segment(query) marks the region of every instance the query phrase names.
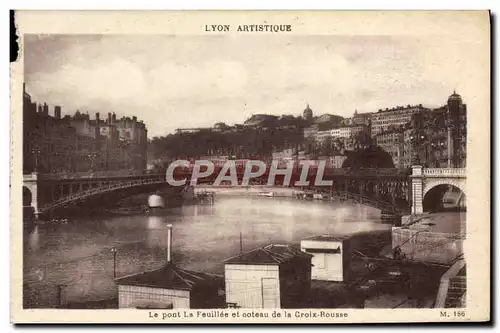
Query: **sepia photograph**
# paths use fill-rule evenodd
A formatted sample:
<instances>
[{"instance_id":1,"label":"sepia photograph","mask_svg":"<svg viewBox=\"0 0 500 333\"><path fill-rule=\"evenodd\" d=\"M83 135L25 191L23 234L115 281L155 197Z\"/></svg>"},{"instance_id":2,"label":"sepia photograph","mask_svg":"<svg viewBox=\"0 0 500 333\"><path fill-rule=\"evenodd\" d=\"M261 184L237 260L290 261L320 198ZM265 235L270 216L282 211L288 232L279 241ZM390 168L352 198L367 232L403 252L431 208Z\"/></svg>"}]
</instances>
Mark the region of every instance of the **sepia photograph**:
<instances>
[{"instance_id":1,"label":"sepia photograph","mask_svg":"<svg viewBox=\"0 0 500 333\"><path fill-rule=\"evenodd\" d=\"M486 214L489 205L489 141L489 113L489 17L487 11L394 15L394 25L403 22L418 30L417 22L429 22L447 30L414 34L386 26L380 34L348 29L367 13L354 15L352 20L337 13L337 24L347 29L306 32L299 14L288 13L269 19L262 13L241 20L221 15L193 17L196 24L183 33L161 32L130 33L85 31L29 31L21 35L22 69L15 83L22 94L16 140L20 158L15 168L23 197L16 202L22 213L10 222L20 227L14 231L20 256L10 265L19 266L20 311L57 310L94 310L141 311L143 322L153 317L165 323L172 319L220 320L271 320L278 309L282 320L362 321L362 312L374 309L398 310L425 309L435 311L428 321L466 320L478 303L487 310L482 318L489 319L489 299L471 298L471 270L489 277L489 268L466 246L468 239L489 241L489 216L470 215L470 209ZM489 294L489 285L475 281L475 287ZM455 34L452 22L471 35ZM390 21L390 12L379 23ZM308 23L316 16L309 12Z\"/></svg>"}]
</instances>

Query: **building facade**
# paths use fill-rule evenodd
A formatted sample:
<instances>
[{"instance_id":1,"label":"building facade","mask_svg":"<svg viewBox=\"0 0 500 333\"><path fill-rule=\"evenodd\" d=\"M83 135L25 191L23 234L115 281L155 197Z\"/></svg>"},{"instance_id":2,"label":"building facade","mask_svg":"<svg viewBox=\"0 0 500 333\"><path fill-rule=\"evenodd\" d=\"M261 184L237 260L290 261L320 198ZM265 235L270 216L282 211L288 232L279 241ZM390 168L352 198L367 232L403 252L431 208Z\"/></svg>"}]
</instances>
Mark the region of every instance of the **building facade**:
<instances>
[{"instance_id":1,"label":"building facade","mask_svg":"<svg viewBox=\"0 0 500 333\"><path fill-rule=\"evenodd\" d=\"M391 155L393 163L396 168L402 168L406 167L405 162L405 149L404 130L399 129L395 129L378 133L374 138L376 145L380 147L385 151Z\"/></svg>"},{"instance_id":2,"label":"building facade","mask_svg":"<svg viewBox=\"0 0 500 333\"><path fill-rule=\"evenodd\" d=\"M355 111L352 118L351 119L351 124L354 125L363 125L370 126L373 114L374 113L358 113L356 109Z\"/></svg>"},{"instance_id":3,"label":"building facade","mask_svg":"<svg viewBox=\"0 0 500 333\"><path fill-rule=\"evenodd\" d=\"M344 126L333 128L330 132L331 137L334 138L348 138L353 137L362 132L368 129L366 125L350 125L348 126Z\"/></svg>"},{"instance_id":4,"label":"building facade","mask_svg":"<svg viewBox=\"0 0 500 333\"><path fill-rule=\"evenodd\" d=\"M412 120L413 115L420 112L427 110L421 105L413 106L409 105L405 107L399 106L391 109L379 110L371 116L371 135L374 136L381 132L389 130L393 128L397 128L403 126Z\"/></svg>"},{"instance_id":5,"label":"building facade","mask_svg":"<svg viewBox=\"0 0 500 333\"><path fill-rule=\"evenodd\" d=\"M461 168L465 167L466 157L467 130L466 107L462 100L461 96L454 92L448 99L447 104L434 110L424 109L414 112L408 122L403 125L392 125L387 129L377 132L373 137L375 143L392 156L395 167L402 168L407 168L417 164L427 167L445 168L450 167Z\"/></svg>"},{"instance_id":6,"label":"building facade","mask_svg":"<svg viewBox=\"0 0 500 333\"><path fill-rule=\"evenodd\" d=\"M123 170L145 170L147 161L147 130L145 124L134 117L125 117L117 120L115 114L109 113L106 120L100 118L100 114L96 113L96 119L90 119L89 114L77 111L73 116L68 115L61 117L61 106L54 106L53 115L49 114L49 107L46 103L37 105L24 88L23 99L23 173L30 173L36 170L45 173L54 173Z\"/></svg>"}]
</instances>

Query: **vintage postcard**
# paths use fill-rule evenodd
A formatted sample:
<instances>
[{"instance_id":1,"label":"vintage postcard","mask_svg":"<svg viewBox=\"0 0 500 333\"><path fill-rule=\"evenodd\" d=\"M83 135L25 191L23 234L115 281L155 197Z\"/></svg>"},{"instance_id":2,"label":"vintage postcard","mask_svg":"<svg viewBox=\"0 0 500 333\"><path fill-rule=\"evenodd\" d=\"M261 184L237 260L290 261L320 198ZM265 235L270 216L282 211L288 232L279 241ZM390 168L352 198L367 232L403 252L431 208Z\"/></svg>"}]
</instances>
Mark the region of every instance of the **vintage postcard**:
<instances>
[{"instance_id":1,"label":"vintage postcard","mask_svg":"<svg viewBox=\"0 0 500 333\"><path fill-rule=\"evenodd\" d=\"M11 321L15 323L348 323L487 322L490 318L490 15L487 11L66 11L16 11L20 56L11 66Z\"/></svg>"}]
</instances>

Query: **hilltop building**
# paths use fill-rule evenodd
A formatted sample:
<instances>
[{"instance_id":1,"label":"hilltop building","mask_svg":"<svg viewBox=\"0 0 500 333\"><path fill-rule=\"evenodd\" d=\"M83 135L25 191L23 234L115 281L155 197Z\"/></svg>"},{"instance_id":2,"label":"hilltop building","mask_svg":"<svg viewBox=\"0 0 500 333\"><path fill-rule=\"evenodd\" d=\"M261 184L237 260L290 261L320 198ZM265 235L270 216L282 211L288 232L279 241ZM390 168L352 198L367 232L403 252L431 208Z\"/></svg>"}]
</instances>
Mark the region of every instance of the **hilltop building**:
<instances>
[{"instance_id":1,"label":"hilltop building","mask_svg":"<svg viewBox=\"0 0 500 333\"><path fill-rule=\"evenodd\" d=\"M303 117L306 121L311 122L313 119L313 112L311 108L310 109L309 104L307 104L306 108L303 112Z\"/></svg>"},{"instance_id":2,"label":"hilltop building","mask_svg":"<svg viewBox=\"0 0 500 333\"><path fill-rule=\"evenodd\" d=\"M401 106L389 109L387 107L385 110L379 109L377 113L372 114L371 119L371 132L372 136L374 136L381 132L388 130L392 128L397 128L406 124L411 121L414 114L427 110L421 105L413 106L409 105L405 107Z\"/></svg>"}]
</instances>

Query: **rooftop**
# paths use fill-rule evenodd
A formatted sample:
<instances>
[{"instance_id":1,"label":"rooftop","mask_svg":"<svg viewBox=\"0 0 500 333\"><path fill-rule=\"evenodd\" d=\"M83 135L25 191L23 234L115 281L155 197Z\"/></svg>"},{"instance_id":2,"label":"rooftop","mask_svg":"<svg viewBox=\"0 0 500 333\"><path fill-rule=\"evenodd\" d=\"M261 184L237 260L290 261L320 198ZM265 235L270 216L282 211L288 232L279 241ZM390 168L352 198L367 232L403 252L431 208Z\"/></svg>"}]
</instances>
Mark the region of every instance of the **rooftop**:
<instances>
[{"instance_id":1,"label":"rooftop","mask_svg":"<svg viewBox=\"0 0 500 333\"><path fill-rule=\"evenodd\" d=\"M308 254L288 245L271 244L264 247L253 250L225 260L225 264L281 264L300 257L305 258L312 258L312 255Z\"/></svg>"},{"instance_id":2,"label":"rooftop","mask_svg":"<svg viewBox=\"0 0 500 333\"><path fill-rule=\"evenodd\" d=\"M119 278L115 280L117 285L128 285L179 290L190 290L197 284L205 284L222 283L223 280L221 276L210 274L186 270L178 267L172 263L167 263L166 265L159 269L148 271Z\"/></svg>"},{"instance_id":3,"label":"rooftop","mask_svg":"<svg viewBox=\"0 0 500 333\"><path fill-rule=\"evenodd\" d=\"M337 242L342 241L348 239L352 237L351 235L319 235L317 236L313 236L305 239L305 240L324 241L332 241Z\"/></svg>"}]
</instances>

